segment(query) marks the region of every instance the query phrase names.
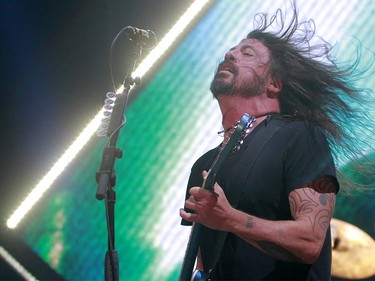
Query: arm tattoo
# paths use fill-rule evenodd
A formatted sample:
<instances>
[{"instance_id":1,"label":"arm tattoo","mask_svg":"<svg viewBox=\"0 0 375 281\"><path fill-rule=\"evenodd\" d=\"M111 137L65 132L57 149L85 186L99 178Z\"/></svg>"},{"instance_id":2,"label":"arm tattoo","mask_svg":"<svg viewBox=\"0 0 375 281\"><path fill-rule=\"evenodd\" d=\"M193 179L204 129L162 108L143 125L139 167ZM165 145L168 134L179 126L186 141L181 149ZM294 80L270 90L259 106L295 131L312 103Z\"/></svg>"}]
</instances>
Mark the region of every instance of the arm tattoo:
<instances>
[{"instance_id":1,"label":"arm tattoo","mask_svg":"<svg viewBox=\"0 0 375 281\"><path fill-rule=\"evenodd\" d=\"M326 232L329 227L335 204L335 194L337 186L333 180L329 177L324 177L313 182L312 184L296 189L289 194L289 199L291 214L294 219L301 218L306 218L310 223L312 232L318 231L319 232L323 231ZM280 260L298 263L302 261L294 254L290 251L272 242L266 241L252 241L254 246L256 246L269 255ZM252 216L248 216L245 226L247 228L254 228L254 219Z\"/></svg>"},{"instance_id":2,"label":"arm tattoo","mask_svg":"<svg viewBox=\"0 0 375 281\"><path fill-rule=\"evenodd\" d=\"M312 232L318 231L319 232L323 231L326 232L329 226L331 217L332 217L335 201L335 197L334 193L321 193L309 186L306 188L300 188L291 192L289 198L291 209L292 218L307 218L310 223ZM257 241L256 243L260 248L261 250L277 259L285 261L299 263L301 261L296 255L284 248L272 242L266 241Z\"/></svg>"},{"instance_id":3,"label":"arm tattoo","mask_svg":"<svg viewBox=\"0 0 375 281\"><path fill-rule=\"evenodd\" d=\"M314 181L311 185L306 186L306 188L297 189L291 192L289 198L290 202L291 212L293 218L302 217L307 217L309 220L313 231L317 230L317 228L321 228L325 231L328 229L333 212L335 204L335 196L333 192L333 185L331 181L325 178Z\"/></svg>"},{"instance_id":4,"label":"arm tattoo","mask_svg":"<svg viewBox=\"0 0 375 281\"><path fill-rule=\"evenodd\" d=\"M283 248L271 242L267 241L257 241L255 242L254 242L260 249L269 255L270 255L278 259L290 262L300 262L300 261L294 254ZM248 216L245 226L247 228L253 228L254 226L254 219L252 216Z\"/></svg>"},{"instance_id":5,"label":"arm tattoo","mask_svg":"<svg viewBox=\"0 0 375 281\"><path fill-rule=\"evenodd\" d=\"M253 222L253 217L249 216L248 215L248 219L245 225L246 228L253 228L254 223Z\"/></svg>"}]
</instances>

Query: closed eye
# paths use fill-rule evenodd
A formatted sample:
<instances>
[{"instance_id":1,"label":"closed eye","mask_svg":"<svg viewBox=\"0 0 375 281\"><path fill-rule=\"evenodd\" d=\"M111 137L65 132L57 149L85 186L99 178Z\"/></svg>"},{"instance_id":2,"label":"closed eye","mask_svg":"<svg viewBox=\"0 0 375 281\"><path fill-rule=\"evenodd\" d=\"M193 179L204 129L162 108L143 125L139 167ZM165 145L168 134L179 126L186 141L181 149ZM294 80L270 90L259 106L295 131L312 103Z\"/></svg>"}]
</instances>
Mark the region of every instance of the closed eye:
<instances>
[{"instance_id":1,"label":"closed eye","mask_svg":"<svg viewBox=\"0 0 375 281\"><path fill-rule=\"evenodd\" d=\"M252 48L248 46L247 46L242 49L242 53L247 56L254 56L255 54Z\"/></svg>"}]
</instances>

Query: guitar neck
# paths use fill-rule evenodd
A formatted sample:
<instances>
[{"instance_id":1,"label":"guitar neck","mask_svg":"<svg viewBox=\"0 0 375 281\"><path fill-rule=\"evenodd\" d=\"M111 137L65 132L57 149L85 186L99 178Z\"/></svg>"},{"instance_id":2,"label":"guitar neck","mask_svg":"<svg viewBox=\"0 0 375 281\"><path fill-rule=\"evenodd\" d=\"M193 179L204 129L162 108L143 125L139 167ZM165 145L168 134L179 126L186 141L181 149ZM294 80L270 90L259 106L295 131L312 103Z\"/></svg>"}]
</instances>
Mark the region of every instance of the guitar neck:
<instances>
[{"instance_id":1,"label":"guitar neck","mask_svg":"<svg viewBox=\"0 0 375 281\"><path fill-rule=\"evenodd\" d=\"M223 143L218 154L212 164L211 167L203 181L202 188L213 191L216 179L216 175L221 167L223 163L229 154L238 149L246 135L247 131L255 120L255 118L248 115L249 114L245 114L235 127L235 132L231 136L227 143ZM190 281L191 279L193 269L198 251L199 248L202 225L198 223L193 223L192 231L191 232L188 243L180 274L179 281Z\"/></svg>"}]
</instances>

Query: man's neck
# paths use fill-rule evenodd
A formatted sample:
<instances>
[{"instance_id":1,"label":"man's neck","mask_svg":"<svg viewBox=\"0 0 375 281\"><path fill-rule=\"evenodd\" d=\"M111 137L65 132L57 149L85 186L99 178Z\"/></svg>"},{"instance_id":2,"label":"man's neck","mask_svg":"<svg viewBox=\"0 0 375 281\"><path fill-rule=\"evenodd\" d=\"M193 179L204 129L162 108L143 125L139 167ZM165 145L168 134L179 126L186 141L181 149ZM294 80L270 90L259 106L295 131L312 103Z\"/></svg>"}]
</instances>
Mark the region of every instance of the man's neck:
<instances>
[{"instance_id":1,"label":"man's neck","mask_svg":"<svg viewBox=\"0 0 375 281\"><path fill-rule=\"evenodd\" d=\"M257 124L265 118L268 113L275 112L280 112L280 108L278 100L269 98L264 95L259 96L250 97L232 96L220 96L217 98L222 114L223 118L222 122L224 129L226 129L233 125L235 122L241 119L244 113L248 113L254 117L259 117Z\"/></svg>"}]
</instances>

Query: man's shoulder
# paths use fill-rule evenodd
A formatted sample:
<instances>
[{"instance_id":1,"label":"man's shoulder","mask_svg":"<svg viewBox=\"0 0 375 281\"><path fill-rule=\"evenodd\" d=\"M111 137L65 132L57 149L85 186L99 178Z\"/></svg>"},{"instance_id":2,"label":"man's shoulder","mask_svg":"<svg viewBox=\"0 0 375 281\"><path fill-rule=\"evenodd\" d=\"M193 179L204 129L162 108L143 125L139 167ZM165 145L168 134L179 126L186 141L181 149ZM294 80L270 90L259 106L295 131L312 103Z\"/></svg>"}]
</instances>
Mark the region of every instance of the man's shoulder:
<instances>
[{"instance_id":1,"label":"man's shoulder","mask_svg":"<svg viewBox=\"0 0 375 281\"><path fill-rule=\"evenodd\" d=\"M279 120L281 129L280 131L287 133L300 134L317 134L315 133L321 134L323 133L322 129L317 125L313 123L306 120L292 120L285 118Z\"/></svg>"}]
</instances>

